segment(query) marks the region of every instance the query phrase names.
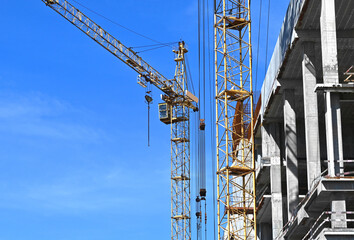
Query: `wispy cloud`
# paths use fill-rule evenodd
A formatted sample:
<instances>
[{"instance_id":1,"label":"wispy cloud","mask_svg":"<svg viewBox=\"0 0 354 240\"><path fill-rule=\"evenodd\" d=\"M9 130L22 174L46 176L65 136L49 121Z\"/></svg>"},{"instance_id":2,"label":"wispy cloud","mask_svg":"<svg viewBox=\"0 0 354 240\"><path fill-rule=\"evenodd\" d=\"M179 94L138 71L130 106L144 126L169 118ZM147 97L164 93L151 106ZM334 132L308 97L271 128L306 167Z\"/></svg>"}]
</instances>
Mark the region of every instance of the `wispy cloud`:
<instances>
[{"instance_id":1,"label":"wispy cloud","mask_svg":"<svg viewBox=\"0 0 354 240\"><path fill-rule=\"evenodd\" d=\"M0 179L0 208L15 209L22 211L34 211L38 214L78 214L90 212L102 211L129 212L138 206L143 208L147 211L157 211L160 207L162 201L168 203L170 192L170 170L161 168L147 169L147 162L152 160L147 158L144 162L130 166L126 160L121 162L123 166L119 165L119 157L115 151L107 152L106 146L112 143L109 135L96 124L95 113L75 107L64 101L48 97L38 93L29 94L25 96L17 94L9 94L1 93L0 98L0 133L4 136L10 136L15 142L20 138L28 138L29 148L32 149L33 141L40 146L46 145L49 140L59 145L59 149L67 147L67 143L84 143L78 151L74 148L62 155L56 150L51 151L52 145L48 144L48 153L36 152L40 147L32 151L20 152L8 157L6 164L18 177L8 174ZM51 159L46 159L52 154L59 154ZM22 164L18 167L11 168L15 164ZM18 143L17 148L24 147ZM106 144L101 144L102 140ZM80 154L81 150L85 154ZM102 158L97 160L97 156Z\"/></svg>"},{"instance_id":2,"label":"wispy cloud","mask_svg":"<svg viewBox=\"0 0 354 240\"><path fill-rule=\"evenodd\" d=\"M168 170L157 170L153 173L146 173L142 171L134 171L120 168L108 169L101 170L81 171L76 174L72 173L66 176L43 183L23 183L18 188L10 190L8 188L0 198L0 207L12 208L32 211L51 212L65 214L71 214L94 211L117 210L122 212L127 211L138 206L148 205L152 208L157 208L160 200L159 189L169 189L169 183ZM156 177L151 179L151 174ZM166 191L166 197L170 194Z\"/></svg>"},{"instance_id":3,"label":"wispy cloud","mask_svg":"<svg viewBox=\"0 0 354 240\"><path fill-rule=\"evenodd\" d=\"M33 93L26 96L10 93L0 94L0 131L8 133L29 136L35 136L51 138L92 141L97 141L104 137L104 132L98 128L89 126L83 124L84 120L89 116L89 112L81 109L75 108L73 106L66 102L51 98L39 93Z\"/></svg>"}]
</instances>

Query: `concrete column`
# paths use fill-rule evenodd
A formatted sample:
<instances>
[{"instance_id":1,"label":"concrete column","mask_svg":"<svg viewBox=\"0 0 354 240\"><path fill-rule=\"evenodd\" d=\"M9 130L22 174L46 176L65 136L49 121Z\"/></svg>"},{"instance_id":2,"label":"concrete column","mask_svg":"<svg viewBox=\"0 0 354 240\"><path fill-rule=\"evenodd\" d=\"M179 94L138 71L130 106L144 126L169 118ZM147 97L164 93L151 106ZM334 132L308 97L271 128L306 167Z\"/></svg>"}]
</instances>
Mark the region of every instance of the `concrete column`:
<instances>
[{"instance_id":1,"label":"concrete column","mask_svg":"<svg viewBox=\"0 0 354 240\"><path fill-rule=\"evenodd\" d=\"M325 94L326 108L325 112L326 124L327 153L328 159L328 172L329 176L333 177L344 172L343 155L342 131L341 118L340 99L339 94L335 93L327 92Z\"/></svg>"},{"instance_id":2,"label":"concrete column","mask_svg":"<svg viewBox=\"0 0 354 240\"><path fill-rule=\"evenodd\" d=\"M318 115L318 111L317 94L314 90L316 86L316 69L314 65L315 61L315 54L314 43L310 42L303 43L303 49L304 51L302 64L303 82L304 110L305 127L306 147L307 170L308 188L309 190L315 178L321 174L320 149L319 126Z\"/></svg>"},{"instance_id":3,"label":"concrete column","mask_svg":"<svg viewBox=\"0 0 354 240\"><path fill-rule=\"evenodd\" d=\"M295 95L293 89L285 89L284 92L284 106L283 110L284 112L284 123L285 149L286 169L287 191L288 220L292 217L292 213L298 204L299 191L298 174L297 144L296 118L295 107Z\"/></svg>"},{"instance_id":4,"label":"concrete column","mask_svg":"<svg viewBox=\"0 0 354 240\"><path fill-rule=\"evenodd\" d=\"M339 83L337 49L336 25L335 12L335 0L322 0L321 19L320 23L321 31L322 62L323 68L323 78L324 84L329 84L334 85ZM333 177L337 174L344 172L343 161L343 153L342 136L340 100L338 93L325 92L326 104L326 114L325 112L326 130L327 153L328 161L328 174Z\"/></svg>"},{"instance_id":5,"label":"concrete column","mask_svg":"<svg viewBox=\"0 0 354 240\"><path fill-rule=\"evenodd\" d=\"M255 154L256 158L256 167L257 171L261 171L260 170L262 166L262 145L257 145L255 146L256 156ZM255 143L257 143L257 140L260 140L261 142L261 139L255 139Z\"/></svg>"},{"instance_id":6,"label":"concrete column","mask_svg":"<svg viewBox=\"0 0 354 240\"><path fill-rule=\"evenodd\" d=\"M268 125L264 124L261 128L262 143L262 158L270 158L270 142L269 129Z\"/></svg>"},{"instance_id":7,"label":"concrete column","mask_svg":"<svg viewBox=\"0 0 354 240\"><path fill-rule=\"evenodd\" d=\"M322 3L320 24L321 36L322 57L323 69L323 73L324 83L337 84L339 83L338 74L337 45L336 29L335 8L335 0L322 0L321 3Z\"/></svg>"},{"instance_id":8,"label":"concrete column","mask_svg":"<svg viewBox=\"0 0 354 240\"><path fill-rule=\"evenodd\" d=\"M271 188L271 192L272 200L271 198L272 214L272 235L274 240L278 236L281 231L283 227L283 215L282 204L281 171L281 164L279 143L280 141L280 132L278 123L270 123L268 127L269 137L269 148L271 159L270 176Z\"/></svg>"},{"instance_id":9,"label":"concrete column","mask_svg":"<svg viewBox=\"0 0 354 240\"><path fill-rule=\"evenodd\" d=\"M347 228L346 215L346 201L344 200L333 200L331 204L331 212L332 210L331 219L331 224L332 228Z\"/></svg>"}]
</instances>

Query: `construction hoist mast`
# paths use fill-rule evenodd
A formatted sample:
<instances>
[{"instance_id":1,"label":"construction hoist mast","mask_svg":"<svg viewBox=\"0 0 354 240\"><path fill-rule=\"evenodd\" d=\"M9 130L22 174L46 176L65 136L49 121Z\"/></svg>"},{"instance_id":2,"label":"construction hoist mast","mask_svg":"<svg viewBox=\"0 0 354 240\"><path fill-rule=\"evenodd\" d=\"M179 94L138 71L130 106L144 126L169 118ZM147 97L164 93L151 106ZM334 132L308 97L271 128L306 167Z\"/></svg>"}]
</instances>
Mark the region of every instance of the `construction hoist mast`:
<instances>
[{"instance_id":1,"label":"construction hoist mast","mask_svg":"<svg viewBox=\"0 0 354 240\"><path fill-rule=\"evenodd\" d=\"M214 14L215 54L216 100L216 127L217 149L217 188L218 222L218 240L246 239L256 239L255 163L254 158L253 110L252 67L250 0L215 0Z\"/></svg>"},{"instance_id":2,"label":"construction hoist mast","mask_svg":"<svg viewBox=\"0 0 354 240\"><path fill-rule=\"evenodd\" d=\"M159 105L159 116L161 121L166 124L171 124L171 229L171 240L191 240L190 217L190 128L189 110L198 111L196 104L198 103L198 98L188 91L185 63L185 54L187 50L184 42L179 42L178 48L174 50L177 67L176 68L174 79L168 79L161 74L146 62L131 49L125 46L111 35L81 12L66 0L41 0L48 6L58 13L103 47L138 73L138 84L146 88L148 84L152 84L163 92L162 99L166 102ZM151 97L146 99L149 104L152 100Z\"/></svg>"}]
</instances>

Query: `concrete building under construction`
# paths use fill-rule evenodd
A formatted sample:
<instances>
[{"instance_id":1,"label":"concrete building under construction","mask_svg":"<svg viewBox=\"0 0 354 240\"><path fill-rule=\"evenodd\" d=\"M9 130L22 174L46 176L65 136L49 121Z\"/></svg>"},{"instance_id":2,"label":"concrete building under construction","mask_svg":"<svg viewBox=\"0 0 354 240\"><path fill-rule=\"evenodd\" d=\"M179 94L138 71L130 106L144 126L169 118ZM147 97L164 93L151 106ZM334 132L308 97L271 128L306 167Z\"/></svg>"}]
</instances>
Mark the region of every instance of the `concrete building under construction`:
<instances>
[{"instance_id":1,"label":"concrete building under construction","mask_svg":"<svg viewBox=\"0 0 354 240\"><path fill-rule=\"evenodd\" d=\"M283 24L262 88L261 96L256 109L255 139L256 145L257 233L259 239L354 239L354 104L354 63L354 0L291 0Z\"/></svg>"}]
</instances>

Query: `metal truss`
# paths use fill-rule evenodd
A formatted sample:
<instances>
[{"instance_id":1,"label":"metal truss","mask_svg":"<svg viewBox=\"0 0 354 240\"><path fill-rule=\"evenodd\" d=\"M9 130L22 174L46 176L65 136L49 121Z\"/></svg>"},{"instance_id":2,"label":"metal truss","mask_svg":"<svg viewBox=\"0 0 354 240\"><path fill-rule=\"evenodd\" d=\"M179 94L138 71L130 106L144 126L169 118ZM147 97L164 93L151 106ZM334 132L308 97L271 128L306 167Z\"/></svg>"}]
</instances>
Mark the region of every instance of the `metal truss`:
<instances>
[{"instance_id":1,"label":"metal truss","mask_svg":"<svg viewBox=\"0 0 354 240\"><path fill-rule=\"evenodd\" d=\"M217 193L218 215L218 239L228 240L239 239L256 239L256 216L255 183L254 145L253 126L253 100L252 77L251 32L250 9L250 0L218 0L215 4L214 22L215 26L215 52L216 94L216 112L217 162Z\"/></svg>"},{"instance_id":2,"label":"metal truss","mask_svg":"<svg viewBox=\"0 0 354 240\"><path fill-rule=\"evenodd\" d=\"M42 0L44 3L59 14L100 45L137 72L140 76L139 80L143 86L146 86L148 82L152 84L170 97L180 97L184 95L179 95L171 89L175 83L164 76L135 53L132 49L127 47L114 37L66 0ZM190 107L196 109L195 107L190 104Z\"/></svg>"},{"instance_id":3,"label":"metal truss","mask_svg":"<svg viewBox=\"0 0 354 240\"><path fill-rule=\"evenodd\" d=\"M176 98L171 103L170 109L172 118L171 119L171 240L191 240L191 233L190 216L191 212L190 205L190 133L189 108L183 98ZM185 60L184 55L187 51L184 45L184 42L180 42L178 50L174 50L176 56L175 60L177 64L175 74L175 81L176 85L172 89L179 95L183 95L187 89L187 82L185 66Z\"/></svg>"},{"instance_id":4,"label":"metal truss","mask_svg":"<svg viewBox=\"0 0 354 240\"><path fill-rule=\"evenodd\" d=\"M132 50L124 45L118 40L111 35L66 0L42 0L45 4L58 13L88 36L130 67L139 73L138 84L144 87L149 83L153 85L164 92L163 99L169 105L171 118L166 121L159 119L167 124L171 124L171 227L171 238L174 240L191 240L190 213L191 213L190 204L190 124L189 117L190 109L198 111L196 104L198 100L193 94L187 91L187 81L184 54L188 51L185 47L184 42L180 42L177 50L174 50L176 56L175 60L177 64L174 79L168 79L162 75L139 56Z\"/></svg>"}]
</instances>

